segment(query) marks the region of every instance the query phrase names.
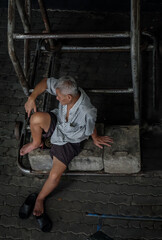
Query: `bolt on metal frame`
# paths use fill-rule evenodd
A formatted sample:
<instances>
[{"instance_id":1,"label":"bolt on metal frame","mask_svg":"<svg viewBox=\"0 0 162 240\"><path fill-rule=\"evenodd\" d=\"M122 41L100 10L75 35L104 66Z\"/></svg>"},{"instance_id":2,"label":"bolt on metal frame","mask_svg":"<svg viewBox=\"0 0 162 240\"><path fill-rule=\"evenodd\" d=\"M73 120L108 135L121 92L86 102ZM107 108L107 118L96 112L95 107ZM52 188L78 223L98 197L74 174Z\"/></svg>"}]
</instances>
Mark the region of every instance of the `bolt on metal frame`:
<instances>
[{"instance_id":1,"label":"bolt on metal frame","mask_svg":"<svg viewBox=\"0 0 162 240\"><path fill-rule=\"evenodd\" d=\"M105 93L133 93L134 99L134 113L135 119L139 124L140 120L140 77L140 11L140 0L131 0L131 7L130 11L131 15L131 28L130 32L96 33L65 33L61 34L51 33L49 23L48 17L42 0L38 0L39 5L42 17L44 22L45 28L45 33L31 33L30 18L31 7L30 0L8 0L8 49L10 57L19 80L25 95L28 96L30 91L29 83L27 74L29 69L30 44L29 44L31 39L48 39L50 44L51 51L70 52L105 52L130 51L131 55L131 59L132 79L133 88L125 89L116 89L104 90L91 89L90 92ZM121 38L130 38L130 45L126 46L113 46L109 47L105 46L97 47L64 46L62 46L58 49L55 42L59 39L89 39L93 39L100 38L100 39ZM156 70L155 66L156 50L156 39L151 36L152 35L145 33L141 33L148 36L153 40L153 46L149 45L146 50L153 50L153 100L155 103L155 84ZM20 40L24 40L24 70L22 67L16 54L14 46L14 39ZM16 5L23 25L24 33L15 33L15 15Z\"/></svg>"}]
</instances>

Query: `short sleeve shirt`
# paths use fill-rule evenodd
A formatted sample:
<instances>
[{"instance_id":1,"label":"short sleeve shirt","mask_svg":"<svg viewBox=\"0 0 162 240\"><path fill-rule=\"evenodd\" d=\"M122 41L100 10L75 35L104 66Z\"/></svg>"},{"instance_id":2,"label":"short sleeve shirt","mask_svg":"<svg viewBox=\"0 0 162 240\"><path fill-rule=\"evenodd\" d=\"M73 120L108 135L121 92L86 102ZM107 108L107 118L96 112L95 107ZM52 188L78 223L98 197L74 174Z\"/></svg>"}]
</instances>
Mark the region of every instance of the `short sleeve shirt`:
<instances>
[{"instance_id":1,"label":"short sleeve shirt","mask_svg":"<svg viewBox=\"0 0 162 240\"><path fill-rule=\"evenodd\" d=\"M67 107L67 105L63 105L59 104L58 108L51 111L55 114L57 118L57 122L56 127L51 137L51 143L54 144L59 145L63 145L69 142L72 143L78 143L88 138L93 132L95 127L95 123L97 114L97 109L91 104L90 99L84 91L83 89L79 88L79 90L81 94L78 100L77 101L70 110L69 113L68 121L66 121ZM56 87L58 79L52 77L47 79L47 89L46 89L50 94L55 95L56 95Z\"/></svg>"}]
</instances>

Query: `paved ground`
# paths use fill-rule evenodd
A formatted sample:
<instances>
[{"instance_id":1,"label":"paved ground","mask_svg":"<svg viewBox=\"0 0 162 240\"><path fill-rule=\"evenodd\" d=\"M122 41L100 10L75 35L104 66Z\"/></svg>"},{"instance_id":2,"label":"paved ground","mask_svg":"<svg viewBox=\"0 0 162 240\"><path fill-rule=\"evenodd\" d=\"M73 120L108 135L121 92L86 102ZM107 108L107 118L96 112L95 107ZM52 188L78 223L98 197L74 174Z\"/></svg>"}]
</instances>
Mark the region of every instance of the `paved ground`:
<instances>
[{"instance_id":1,"label":"paved ground","mask_svg":"<svg viewBox=\"0 0 162 240\"><path fill-rule=\"evenodd\" d=\"M17 156L18 144L14 136L14 126L16 121L24 119L24 110L23 105L26 100L20 86L8 56L6 38L7 10L0 9L0 13L1 19L0 24L0 28L2 39L0 39L0 65L1 69L0 74L0 85L1 89L0 100L0 180L1 187L0 196L0 239L12 239L31 240L44 239L67 240L85 240L91 234L97 231L98 219L86 216L86 213L110 214L128 215L135 216L162 217L162 176L160 172L153 173L149 172L128 176L111 175L98 177L92 176L64 176L59 186L48 198L46 202L46 209L53 222L53 227L51 233L42 233L39 229L36 221L33 216L26 220L19 219L18 214L19 208L29 193L34 192L38 192L46 179L46 176L42 177L25 176L19 170L16 162ZM112 220L104 219L102 231L116 240L123 239L162 239L162 221L156 221Z\"/></svg>"}]
</instances>

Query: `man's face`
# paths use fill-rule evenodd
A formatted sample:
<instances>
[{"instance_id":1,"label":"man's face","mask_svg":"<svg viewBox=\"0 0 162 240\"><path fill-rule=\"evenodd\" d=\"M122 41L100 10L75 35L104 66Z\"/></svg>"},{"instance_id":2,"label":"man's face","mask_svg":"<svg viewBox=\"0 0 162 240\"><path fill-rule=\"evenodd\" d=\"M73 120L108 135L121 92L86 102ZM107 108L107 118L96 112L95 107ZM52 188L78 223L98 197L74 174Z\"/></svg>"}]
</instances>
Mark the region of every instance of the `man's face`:
<instances>
[{"instance_id":1,"label":"man's face","mask_svg":"<svg viewBox=\"0 0 162 240\"><path fill-rule=\"evenodd\" d=\"M63 95L60 91L60 90L56 88L56 98L61 104L62 105L66 105L70 102L69 95Z\"/></svg>"}]
</instances>

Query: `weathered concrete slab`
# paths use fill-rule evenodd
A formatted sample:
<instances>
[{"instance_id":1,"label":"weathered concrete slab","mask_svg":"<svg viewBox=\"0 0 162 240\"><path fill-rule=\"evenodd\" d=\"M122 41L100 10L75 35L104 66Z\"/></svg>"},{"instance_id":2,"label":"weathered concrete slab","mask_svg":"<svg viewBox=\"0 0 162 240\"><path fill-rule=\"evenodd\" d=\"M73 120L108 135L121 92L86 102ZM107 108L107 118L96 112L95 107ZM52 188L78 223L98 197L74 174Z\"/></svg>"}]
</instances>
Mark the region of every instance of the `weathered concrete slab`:
<instances>
[{"instance_id":1,"label":"weathered concrete slab","mask_svg":"<svg viewBox=\"0 0 162 240\"><path fill-rule=\"evenodd\" d=\"M49 149L42 149L44 150L37 148L39 149L36 149L29 153L28 156L31 167L34 170L50 170L52 167L52 160L49 153Z\"/></svg>"},{"instance_id":2,"label":"weathered concrete slab","mask_svg":"<svg viewBox=\"0 0 162 240\"><path fill-rule=\"evenodd\" d=\"M103 169L103 160L102 156L103 154L103 150L95 146L92 140L93 139L88 139L88 140L84 142L82 149L82 150L79 155L74 158L69 165L68 168L71 171L98 171ZM98 134L99 134L103 135L104 129L104 125L102 124L97 124L96 126Z\"/></svg>"},{"instance_id":3,"label":"weathered concrete slab","mask_svg":"<svg viewBox=\"0 0 162 240\"><path fill-rule=\"evenodd\" d=\"M102 160L103 151L104 150L100 149L94 145L92 139L88 139L90 140L85 141L83 145L83 149L78 156L75 157L69 165L68 169L74 171L98 171L103 169L103 158ZM49 154L49 149L43 149L45 150L39 149L37 149L28 154L30 164L32 169L35 170L50 170L52 166L52 160ZM103 134L104 129L104 125L102 124L97 124L97 128L98 134Z\"/></svg>"},{"instance_id":4,"label":"weathered concrete slab","mask_svg":"<svg viewBox=\"0 0 162 240\"><path fill-rule=\"evenodd\" d=\"M94 171L101 170L103 169L102 150L103 149L100 149L94 145L92 140L90 139L84 142L83 149L79 155L75 157L69 165L68 169L74 171L74 170L79 171ZM49 149L43 149L45 150L39 149L35 149L37 150L34 150L28 154L30 164L32 169L35 170L50 170L52 166L52 160L49 154Z\"/></svg>"},{"instance_id":5,"label":"weathered concrete slab","mask_svg":"<svg viewBox=\"0 0 162 240\"><path fill-rule=\"evenodd\" d=\"M90 139L86 141L83 147L83 149L78 156L77 156L73 159L69 165L68 169L72 171L98 171L103 169L103 161L102 157L103 151L104 150L100 149L94 145L92 140Z\"/></svg>"},{"instance_id":6,"label":"weathered concrete slab","mask_svg":"<svg viewBox=\"0 0 162 240\"><path fill-rule=\"evenodd\" d=\"M139 126L137 125L133 125L135 126L111 126L106 128L105 133L107 135L113 138L114 142L114 143L111 148L104 147L104 152L103 159L104 161L104 168L105 172L112 173L129 173L127 174L135 173L139 172L141 168L140 146L139 130Z\"/></svg>"}]
</instances>

